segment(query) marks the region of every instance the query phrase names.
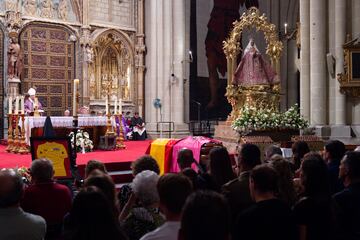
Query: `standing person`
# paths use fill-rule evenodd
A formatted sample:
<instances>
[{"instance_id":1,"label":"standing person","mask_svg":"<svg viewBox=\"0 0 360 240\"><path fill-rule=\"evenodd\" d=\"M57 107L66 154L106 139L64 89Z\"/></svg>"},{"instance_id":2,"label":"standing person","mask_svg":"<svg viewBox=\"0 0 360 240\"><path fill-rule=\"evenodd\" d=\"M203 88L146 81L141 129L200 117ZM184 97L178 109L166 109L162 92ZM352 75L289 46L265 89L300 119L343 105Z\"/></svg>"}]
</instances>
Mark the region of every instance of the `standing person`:
<instances>
[{"instance_id":1,"label":"standing person","mask_svg":"<svg viewBox=\"0 0 360 240\"><path fill-rule=\"evenodd\" d=\"M12 168L7 170L0 170L0 235L0 239L23 240L23 239L30 240L40 240L44 239L46 230L46 225L45 221L42 217L25 212L24 212L20 206L20 200L23 194L23 184L22 179Z\"/></svg>"},{"instance_id":2,"label":"standing person","mask_svg":"<svg viewBox=\"0 0 360 240\"><path fill-rule=\"evenodd\" d=\"M145 124L142 118L140 117L138 112L135 112L134 115L135 116L131 118L132 136L132 140L145 140L146 138L146 133Z\"/></svg>"},{"instance_id":3,"label":"standing person","mask_svg":"<svg viewBox=\"0 0 360 240\"><path fill-rule=\"evenodd\" d=\"M224 147L216 147L212 149L211 148L209 155L209 172L211 176L212 176L219 188L220 188L225 184L236 178L235 174L234 174L230 159L229 154L226 148Z\"/></svg>"},{"instance_id":4,"label":"standing person","mask_svg":"<svg viewBox=\"0 0 360 240\"><path fill-rule=\"evenodd\" d=\"M260 149L256 145L252 144L244 144L240 146L237 160L238 174L238 178L235 179L222 186L222 192L229 203L230 208L232 215L232 223L234 223L237 216L241 211L251 206L254 202L250 196L249 181L250 173L253 168L257 165L261 164L260 153Z\"/></svg>"},{"instance_id":5,"label":"standing person","mask_svg":"<svg viewBox=\"0 0 360 240\"><path fill-rule=\"evenodd\" d=\"M96 240L100 239L113 240L125 240L127 239L120 227L112 210L113 210L108 200L102 191L93 186L83 188L74 199L73 205L68 218L69 222L65 226L65 240Z\"/></svg>"},{"instance_id":6,"label":"standing person","mask_svg":"<svg viewBox=\"0 0 360 240\"><path fill-rule=\"evenodd\" d=\"M190 180L186 177L180 174L169 173L165 175L161 176L158 182L157 187L160 199L159 206L160 210L165 216L166 220L164 224L158 228L153 231L148 233L141 238L141 240L177 240L181 217L183 207L187 198L192 192L192 186Z\"/></svg>"},{"instance_id":7,"label":"standing person","mask_svg":"<svg viewBox=\"0 0 360 240\"><path fill-rule=\"evenodd\" d=\"M324 149L324 156L323 154L324 159L327 164L330 181L330 189L332 194L334 194L342 190L343 190L344 187L342 182L339 178L339 170L340 162L344 155L346 151L346 149L344 143L338 140L330 140L325 144Z\"/></svg>"},{"instance_id":8,"label":"standing person","mask_svg":"<svg viewBox=\"0 0 360 240\"><path fill-rule=\"evenodd\" d=\"M291 207L295 204L296 200L296 195L293 178L293 174L291 170L291 166L289 162L284 159L281 155L276 154L271 157L270 162L269 161L270 166L274 168L278 175L278 190L276 193L276 195L279 199L288 204L289 207Z\"/></svg>"},{"instance_id":9,"label":"standing person","mask_svg":"<svg viewBox=\"0 0 360 240\"><path fill-rule=\"evenodd\" d=\"M326 164L320 155L316 153L308 153L303 159L300 170L300 180L304 190L303 197L294 206L294 212L295 220L298 226L300 236L299 240L328 240L333 239L334 223L333 205L332 204Z\"/></svg>"},{"instance_id":10,"label":"standing person","mask_svg":"<svg viewBox=\"0 0 360 240\"><path fill-rule=\"evenodd\" d=\"M25 211L42 216L46 220L47 226L47 237L57 237L61 235L63 220L64 216L70 211L72 203L72 196L70 191L66 186L56 183L53 178L54 172L52 162L46 159L39 159L32 162L30 169L30 174L32 178L32 185L25 189L24 195L21 204L22 207Z\"/></svg>"},{"instance_id":11,"label":"standing person","mask_svg":"<svg viewBox=\"0 0 360 240\"><path fill-rule=\"evenodd\" d=\"M337 234L337 239L355 240L360 239L360 152L347 152L341 162L340 165L339 177L342 181L345 187L345 189L338 193L333 196L335 202L338 227Z\"/></svg>"},{"instance_id":12,"label":"standing person","mask_svg":"<svg viewBox=\"0 0 360 240\"><path fill-rule=\"evenodd\" d=\"M36 106L36 102L38 105L38 110L40 110L40 112L43 112L43 107L39 100L36 101L36 96L35 98L36 92L37 91L33 88L31 88L28 90L28 94L29 96L30 97L26 98L24 105L25 110L25 114L29 115L33 115Z\"/></svg>"},{"instance_id":13,"label":"standing person","mask_svg":"<svg viewBox=\"0 0 360 240\"><path fill-rule=\"evenodd\" d=\"M252 197L256 203L254 205L240 213L237 219L236 226L234 229L233 240L261 240L265 239L270 240L296 240L296 228L290 207L284 202L276 198L275 194L278 188L278 177L276 171L271 167L265 164L256 167L251 171L250 178L250 191Z\"/></svg>"},{"instance_id":14,"label":"standing person","mask_svg":"<svg viewBox=\"0 0 360 240\"><path fill-rule=\"evenodd\" d=\"M186 201L182 215L178 239L181 240L230 240L230 214L228 205L223 196L212 191L196 191L190 195Z\"/></svg>"}]
</instances>

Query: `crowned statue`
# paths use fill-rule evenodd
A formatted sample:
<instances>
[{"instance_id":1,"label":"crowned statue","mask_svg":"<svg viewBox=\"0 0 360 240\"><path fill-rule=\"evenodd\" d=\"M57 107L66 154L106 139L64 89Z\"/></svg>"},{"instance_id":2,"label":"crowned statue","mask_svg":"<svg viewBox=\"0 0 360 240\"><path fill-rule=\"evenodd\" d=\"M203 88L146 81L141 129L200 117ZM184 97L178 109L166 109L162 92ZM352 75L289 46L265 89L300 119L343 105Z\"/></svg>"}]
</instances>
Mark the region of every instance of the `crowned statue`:
<instances>
[{"instance_id":1,"label":"crowned statue","mask_svg":"<svg viewBox=\"0 0 360 240\"><path fill-rule=\"evenodd\" d=\"M237 85L243 86L247 87L257 85L273 85L279 82L276 73L272 67L262 56L255 43L253 38L250 38L249 42L246 48L244 49L242 58L235 72L232 84Z\"/></svg>"}]
</instances>

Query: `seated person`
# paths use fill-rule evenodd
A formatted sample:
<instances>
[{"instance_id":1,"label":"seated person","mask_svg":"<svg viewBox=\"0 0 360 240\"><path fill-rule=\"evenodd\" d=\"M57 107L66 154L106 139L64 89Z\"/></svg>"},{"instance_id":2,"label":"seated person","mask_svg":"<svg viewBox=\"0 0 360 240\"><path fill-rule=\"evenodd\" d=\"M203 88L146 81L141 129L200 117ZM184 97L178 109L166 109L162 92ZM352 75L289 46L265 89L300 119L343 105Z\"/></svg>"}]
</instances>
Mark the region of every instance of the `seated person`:
<instances>
[{"instance_id":1,"label":"seated person","mask_svg":"<svg viewBox=\"0 0 360 240\"><path fill-rule=\"evenodd\" d=\"M134 115L135 116L131 118L132 138L134 140L144 140L146 139L146 135L145 124L141 117L140 117L138 112L135 112Z\"/></svg>"},{"instance_id":2,"label":"seated person","mask_svg":"<svg viewBox=\"0 0 360 240\"><path fill-rule=\"evenodd\" d=\"M36 91L34 88L30 88L28 91L28 96L25 97L24 107L26 116L27 115L33 115L36 108L36 106L40 114L44 113L43 107L42 105L35 96L36 95Z\"/></svg>"}]
</instances>

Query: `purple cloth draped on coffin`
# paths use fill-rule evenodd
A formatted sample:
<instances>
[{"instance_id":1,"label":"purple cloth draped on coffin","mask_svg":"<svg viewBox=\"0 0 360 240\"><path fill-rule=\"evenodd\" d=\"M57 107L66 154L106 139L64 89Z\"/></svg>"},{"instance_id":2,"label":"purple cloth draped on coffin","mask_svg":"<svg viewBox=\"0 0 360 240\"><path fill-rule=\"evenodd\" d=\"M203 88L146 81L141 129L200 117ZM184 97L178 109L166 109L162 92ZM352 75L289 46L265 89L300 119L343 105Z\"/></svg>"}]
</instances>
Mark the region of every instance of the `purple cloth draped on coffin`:
<instances>
[{"instance_id":1,"label":"purple cloth draped on coffin","mask_svg":"<svg viewBox=\"0 0 360 240\"><path fill-rule=\"evenodd\" d=\"M122 119L122 125L124 137L124 139L127 139L127 134L131 131L129 127L126 122L126 120L123 116ZM120 133L120 124L119 117L117 117L115 118L116 126L116 132L118 136Z\"/></svg>"},{"instance_id":2,"label":"purple cloth draped on coffin","mask_svg":"<svg viewBox=\"0 0 360 240\"><path fill-rule=\"evenodd\" d=\"M183 148L187 148L191 150L192 150L193 154L195 160L199 163L200 158L200 154L202 145L211 142L220 142L217 140L208 138L200 136L190 136L188 137L183 139L179 141L173 146L172 159L170 168L170 172L174 172L175 173L180 172L180 169L177 163L177 155L179 151ZM192 164L192 168L195 170L198 170L195 164Z\"/></svg>"}]
</instances>

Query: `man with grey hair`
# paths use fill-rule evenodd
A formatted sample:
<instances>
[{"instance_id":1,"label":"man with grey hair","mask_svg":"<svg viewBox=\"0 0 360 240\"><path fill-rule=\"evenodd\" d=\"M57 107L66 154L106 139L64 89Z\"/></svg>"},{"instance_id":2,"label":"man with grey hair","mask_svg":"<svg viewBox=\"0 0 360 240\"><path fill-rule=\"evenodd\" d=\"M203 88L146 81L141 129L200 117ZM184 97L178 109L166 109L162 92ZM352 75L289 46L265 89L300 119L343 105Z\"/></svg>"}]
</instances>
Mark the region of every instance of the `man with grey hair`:
<instances>
[{"instance_id":1,"label":"man with grey hair","mask_svg":"<svg viewBox=\"0 0 360 240\"><path fill-rule=\"evenodd\" d=\"M32 162L30 172L32 179L32 184L25 190L21 205L25 211L42 216L46 221L48 227L47 230L47 237L57 237L61 235L62 225L64 216L69 212L72 204L72 196L68 187L57 183L53 181L54 171L52 162L46 159L39 159Z\"/></svg>"},{"instance_id":2,"label":"man with grey hair","mask_svg":"<svg viewBox=\"0 0 360 240\"><path fill-rule=\"evenodd\" d=\"M163 224L164 220L159 211L158 207L159 201L159 197L157 189L157 183L159 178L158 174L154 172L149 170L145 170L135 176L132 183L132 188L133 192L130 197L128 201L122 211L119 217L122 227L129 239L140 239L144 235L149 232L154 230ZM138 201L139 205L135 207L135 201Z\"/></svg>"},{"instance_id":3,"label":"man with grey hair","mask_svg":"<svg viewBox=\"0 0 360 240\"><path fill-rule=\"evenodd\" d=\"M0 239L4 239L19 240L17 239L37 240L44 239L46 230L46 225L45 221L42 217L25 212L21 208L19 203L23 193L23 183L21 178L13 169L0 170L0 224L1 228L0 235Z\"/></svg>"}]
</instances>

